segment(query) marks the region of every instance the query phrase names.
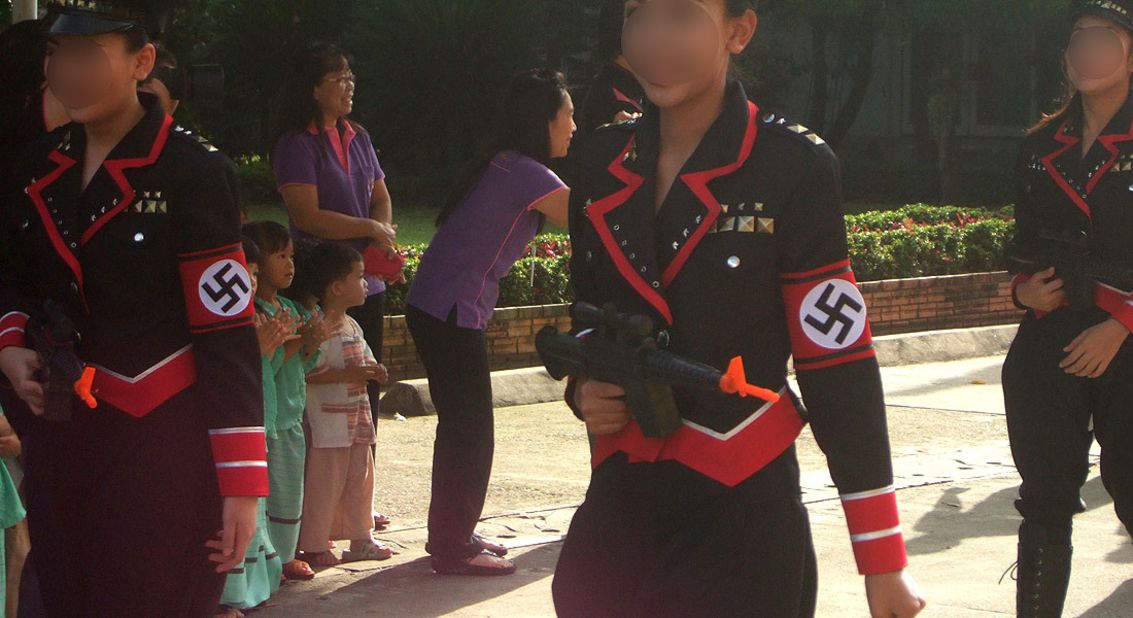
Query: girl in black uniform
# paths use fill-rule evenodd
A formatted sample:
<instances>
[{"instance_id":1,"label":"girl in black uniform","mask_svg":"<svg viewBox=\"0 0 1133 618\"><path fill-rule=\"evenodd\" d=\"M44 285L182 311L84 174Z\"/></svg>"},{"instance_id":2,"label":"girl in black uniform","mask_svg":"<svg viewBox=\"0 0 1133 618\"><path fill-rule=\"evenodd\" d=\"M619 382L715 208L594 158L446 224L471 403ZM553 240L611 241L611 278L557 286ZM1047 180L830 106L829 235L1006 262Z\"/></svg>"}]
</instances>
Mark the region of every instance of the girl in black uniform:
<instances>
[{"instance_id":1,"label":"girl in black uniform","mask_svg":"<svg viewBox=\"0 0 1133 618\"><path fill-rule=\"evenodd\" d=\"M583 148L580 180L571 201L572 280L578 300L653 318L657 343L673 353L721 368L740 355L750 382L780 391L777 402L673 389L683 425L665 438L647 438L628 410L621 387L581 378L568 385L567 402L595 436L592 481L563 547L553 586L556 608L561 616L813 616L816 598L815 560L806 511L801 499L794 441L809 420L840 491L872 615L912 617L925 605L908 575L890 463L884 401L864 303L849 266L836 158L821 138L800 125L761 111L728 75L731 56L743 52L757 30L753 3L745 0L631 0L625 3L623 49L648 98L642 118L598 130ZM787 358L793 354L806 409L787 386Z\"/></svg>"},{"instance_id":2,"label":"girl in black uniform","mask_svg":"<svg viewBox=\"0 0 1133 618\"><path fill-rule=\"evenodd\" d=\"M151 2L56 0L49 5L47 81L73 120L31 147L19 163L19 189L4 198L0 224L0 370L18 395L46 421L34 425L27 453L28 519L42 599L50 616L211 616L216 612L226 571L242 562L256 523L257 498L268 494L259 345L253 324L252 285L242 252L238 209L225 183L225 172L211 147L177 127L152 96L139 94L137 86L153 69L155 50L143 25ZM47 323L69 335L97 402L70 396L69 379L54 363L45 387L36 324Z\"/></svg>"},{"instance_id":3,"label":"girl in black uniform","mask_svg":"<svg viewBox=\"0 0 1133 618\"><path fill-rule=\"evenodd\" d=\"M1133 107L1129 82L1133 69L1133 1L1088 0L1077 7L1065 59L1074 94L1063 108L1031 130L1020 151L1017 214L1017 265L1027 266L1014 280L1015 302L1028 311L1003 368L1003 384L1011 446L1022 481L1017 508L1024 518L1019 531L1017 600L1018 616L1061 616L1070 575L1072 516L1085 510L1079 492L1089 473L1089 452L1094 438L1102 447L1101 474L1121 522L1133 532L1133 343L1128 339L1133 322L1132 282L1121 272L1133 272ZM1084 270L1075 268L1076 256L1089 254Z\"/></svg>"}]
</instances>

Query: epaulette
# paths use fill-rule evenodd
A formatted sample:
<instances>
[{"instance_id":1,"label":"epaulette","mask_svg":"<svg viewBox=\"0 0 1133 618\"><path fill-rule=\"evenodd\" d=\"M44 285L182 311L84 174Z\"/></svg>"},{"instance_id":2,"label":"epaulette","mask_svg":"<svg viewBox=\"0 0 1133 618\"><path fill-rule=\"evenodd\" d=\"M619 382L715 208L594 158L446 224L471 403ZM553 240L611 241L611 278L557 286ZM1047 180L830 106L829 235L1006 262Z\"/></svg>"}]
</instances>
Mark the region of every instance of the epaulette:
<instances>
[{"instance_id":1,"label":"epaulette","mask_svg":"<svg viewBox=\"0 0 1133 618\"><path fill-rule=\"evenodd\" d=\"M188 140L196 143L210 153L214 153L219 150L209 142L206 138L187 129L179 125L175 125L171 130L174 135L179 135Z\"/></svg>"},{"instance_id":2,"label":"epaulette","mask_svg":"<svg viewBox=\"0 0 1133 618\"><path fill-rule=\"evenodd\" d=\"M760 123L762 127L767 127L771 129L785 134L794 136L798 139L814 146L823 146L827 143L823 138L804 125L792 122L785 118L772 113L766 113L760 119Z\"/></svg>"}]
</instances>

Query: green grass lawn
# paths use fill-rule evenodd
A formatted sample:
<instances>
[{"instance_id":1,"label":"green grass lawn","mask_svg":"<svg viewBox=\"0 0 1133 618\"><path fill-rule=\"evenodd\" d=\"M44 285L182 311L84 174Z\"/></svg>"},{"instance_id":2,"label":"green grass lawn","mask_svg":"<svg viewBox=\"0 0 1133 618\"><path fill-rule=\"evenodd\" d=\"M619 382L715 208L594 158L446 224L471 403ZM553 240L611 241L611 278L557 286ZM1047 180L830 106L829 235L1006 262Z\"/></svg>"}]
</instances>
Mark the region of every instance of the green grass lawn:
<instances>
[{"instance_id":1,"label":"green grass lawn","mask_svg":"<svg viewBox=\"0 0 1133 618\"><path fill-rule=\"evenodd\" d=\"M402 245L425 244L430 242L435 231L434 222L437 213L435 209L413 205L399 206L395 203L394 210L394 221L398 226L398 242ZM287 217L285 209L281 203L257 203L248 207L250 221L263 220L272 220L287 226ZM545 231L551 233L566 233L566 230L555 226L548 225Z\"/></svg>"}]
</instances>

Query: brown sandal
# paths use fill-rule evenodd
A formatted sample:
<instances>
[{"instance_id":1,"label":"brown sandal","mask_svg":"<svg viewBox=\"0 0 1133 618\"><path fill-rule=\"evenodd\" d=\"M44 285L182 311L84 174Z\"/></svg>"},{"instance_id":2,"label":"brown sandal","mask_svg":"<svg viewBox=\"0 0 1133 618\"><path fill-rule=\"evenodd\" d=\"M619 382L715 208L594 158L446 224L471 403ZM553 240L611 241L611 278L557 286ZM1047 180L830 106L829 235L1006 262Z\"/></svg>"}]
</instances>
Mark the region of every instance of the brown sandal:
<instances>
[{"instance_id":1,"label":"brown sandal","mask_svg":"<svg viewBox=\"0 0 1133 618\"><path fill-rule=\"evenodd\" d=\"M283 565L283 575L287 580L310 581L317 575L308 563L302 560L296 559Z\"/></svg>"}]
</instances>

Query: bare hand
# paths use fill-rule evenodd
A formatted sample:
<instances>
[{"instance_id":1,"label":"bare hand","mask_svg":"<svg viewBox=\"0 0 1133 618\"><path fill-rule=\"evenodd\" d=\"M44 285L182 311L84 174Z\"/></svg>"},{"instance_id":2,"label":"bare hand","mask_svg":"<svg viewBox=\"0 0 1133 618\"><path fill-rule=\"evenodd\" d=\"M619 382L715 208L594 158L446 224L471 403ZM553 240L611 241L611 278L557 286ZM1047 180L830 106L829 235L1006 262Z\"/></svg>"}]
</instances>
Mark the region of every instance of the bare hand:
<instances>
[{"instance_id":1,"label":"bare hand","mask_svg":"<svg viewBox=\"0 0 1133 618\"><path fill-rule=\"evenodd\" d=\"M331 337L332 325L328 324L323 318L321 314L316 313L302 326L297 330L303 347L312 353L320 347L322 343L326 341Z\"/></svg>"},{"instance_id":2,"label":"bare hand","mask_svg":"<svg viewBox=\"0 0 1133 618\"><path fill-rule=\"evenodd\" d=\"M256 530L257 497L225 497L223 505L223 530L218 533L218 538L206 541L206 547L215 551L209 558L217 564L216 572L223 573L231 570L244 562L245 555Z\"/></svg>"},{"instance_id":3,"label":"bare hand","mask_svg":"<svg viewBox=\"0 0 1133 618\"><path fill-rule=\"evenodd\" d=\"M299 317L286 312L281 312L270 318L261 313L256 313L255 324L260 347L261 355L266 356L272 356L279 347L287 342L297 340L300 336L294 332L300 321Z\"/></svg>"},{"instance_id":4,"label":"bare hand","mask_svg":"<svg viewBox=\"0 0 1133 618\"><path fill-rule=\"evenodd\" d=\"M26 402L35 415L44 415L44 386L36 378L36 373L43 367L37 352L26 348L8 347L0 351L0 368L19 397Z\"/></svg>"},{"instance_id":5,"label":"bare hand","mask_svg":"<svg viewBox=\"0 0 1133 618\"><path fill-rule=\"evenodd\" d=\"M904 570L891 573L865 576L865 584L870 613L873 618L911 618L919 614L927 605L922 592L914 580Z\"/></svg>"},{"instance_id":6,"label":"bare hand","mask_svg":"<svg viewBox=\"0 0 1133 618\"><path fill-rule=\"evenodd\" d=\"M396 245L397 241L397 225L384 223L379 221L370 220L369 237L376 245L392 247Z\"/></svg>"},{"instance_id":7,"label":"bare hand","mask_svg":"<svg viewBox=\"0 0 1133 618\"><path fill-rule=\"evenodd\" d=\"M383 382L384 379L388 379L388 374L383 366L379 365L358 365L342 368L343 381L352 384L364 384L370 381Z\"/></svg>"},{"instance_id":8,"label":"bare hand","mask_svg":"<svg viewBox=\"0 0 1133 618\"><path fill-rule=\"evenodd\" d=\"M1063 350L1067 355L1060 365L1067 373L1078 377L1099 378L1106 372L1112 361L1130 334L1122 323L1114 319L1110 319L1086 330L1076 338Z\"/></svg>"},{"instance_id":9,"label":"bare hand","mask_svg":"<svg viewBox=\"0 0 1133 618\"><path fill-rule=\"evenodd\" d=\"M0 458L11 458L18 457L22 450L21 440L14 434L0 436Z\"/></svg>"},{"instance_id":10,"label":"bare hand","mask_svg":"<svg viewBox=\"0 0 1133 618\"><path fill-rule=\"evenodd\" d=\"M1055 278L1055 271L1053 267L1035 274L1016 288L1016 296L1021 304L1031 309L1049 313L1062 306L1066 299L1063 280Z\"/></svg>"},{"instance_id":11,"label":"bare hand","mask_svg":"<svg viewBox=\"0 0 1133 618\"><path fill-rule=\"evenodd\" d=\"M588 379L584 379L576 385L574 397L576 407L580 410L589 432L593 435L610 435L620 431L630 422L631 414L625 400L625 391L620 386Z\"/></svg>"}]
</instances>

